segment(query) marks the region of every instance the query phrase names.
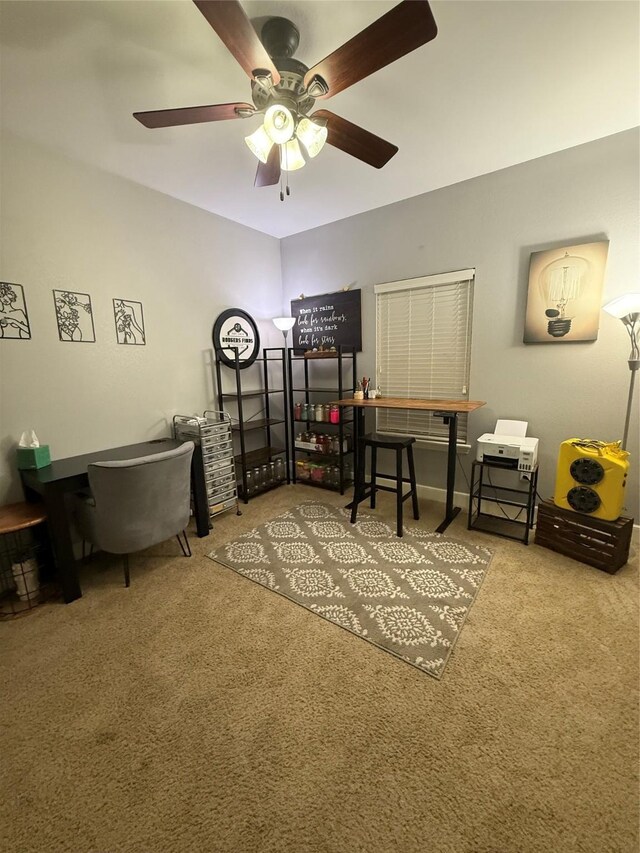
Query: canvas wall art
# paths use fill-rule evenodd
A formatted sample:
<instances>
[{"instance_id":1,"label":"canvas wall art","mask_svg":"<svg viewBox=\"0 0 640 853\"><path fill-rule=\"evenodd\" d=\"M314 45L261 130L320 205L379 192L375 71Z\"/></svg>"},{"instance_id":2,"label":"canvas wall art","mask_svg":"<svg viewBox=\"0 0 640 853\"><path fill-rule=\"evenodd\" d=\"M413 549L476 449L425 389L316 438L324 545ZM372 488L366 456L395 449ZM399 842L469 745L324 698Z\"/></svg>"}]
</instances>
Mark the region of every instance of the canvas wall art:
<instances>
[{"instance_id":1,"label":"canvas wall art","mask_svg":"<svg viewBox=\"0 0 640 853\"><path fill-rule=\"evenodd\" d=\"M528 293L523 343L548 343L590 341L596 340L598 334L602 294L609 241L593 242L531 253Z\"/></svg>"},{"instance_id":2,"label":"canvas wall art","mask_svg":"<svg viewBox=\"0 0 640 853\"><path fill-rule=\"evenodd\" d=\"M123 299L113 299L113 306L117 340L118 344L129 345L146 345L146 340L142 302Z\"/></svg>"},{"instance_id":3,"label":"canvas wall art","mask_svg":"<svg viewBox=\"0 0 640 853\"><path fill-rule=\"evenodd\" d=\"M86 293L58 290L53 290L56 317L60 341L73 342L95 342L95 333L90 295Z\"/></svg>"},{"instance_id":4,"label":"canvas wall art","mask_svg":"<svg viewBox=\"0 0 640 853\"><path fill-rule=\"evenodd\" d=\"M14 339L23 340L31 338L31 332L23 286L18 284L6 282L0 282L0 339Z\"/></svg>"}]
</instances>

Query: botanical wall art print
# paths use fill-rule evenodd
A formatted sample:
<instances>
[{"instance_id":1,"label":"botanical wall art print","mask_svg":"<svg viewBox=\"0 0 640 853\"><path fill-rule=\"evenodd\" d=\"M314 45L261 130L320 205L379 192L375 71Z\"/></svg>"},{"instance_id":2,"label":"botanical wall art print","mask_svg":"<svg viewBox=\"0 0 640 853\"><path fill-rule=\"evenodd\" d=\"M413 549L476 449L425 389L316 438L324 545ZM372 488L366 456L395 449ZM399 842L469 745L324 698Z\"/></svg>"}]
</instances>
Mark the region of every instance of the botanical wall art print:
<instances>
[{"instance_id":1,"label":"botanical wall art print","mask_svg":"<svg viewBox=\"0 0 640 853\"><path fill-rule=\"evenodd\" d=\"M7 282L0 282L0 339L31 339L31 332L23 286Z\"/></svg>"},{"instance_id":2,"label":"botanical wall art print","mask_svg":"<svg viewBox=\"0 0 640 853\"><path fill-rule=\"evenodd\" d=\"M146 341L142 303L137 301L121 299L113 299L114 314L116 329L117 340L118 344L133 345L145 345Z\"/></svg>"},{"instance_id":3,"label":"botanical wall art print","mask_svg":"<svg viewBox=\"0 0 640 853\"><path fill-rule=\"evenodd\" d=\"M531 253L528 292L524 334L524 343L593 341L597 339L601 306L601 300L609 241L593 242Z\"/></svg>"},{"instance_id":4,"label":"botanical wall art print","mask_svg":"<svg viewBox=\"0 0 640 853\"><path fill-rule=\"evenodd\" d=\"M75 342L95 342L95 332L90 294L71 291L53 289L56 316L60 341Z\"/></svg>"}]
</instances>

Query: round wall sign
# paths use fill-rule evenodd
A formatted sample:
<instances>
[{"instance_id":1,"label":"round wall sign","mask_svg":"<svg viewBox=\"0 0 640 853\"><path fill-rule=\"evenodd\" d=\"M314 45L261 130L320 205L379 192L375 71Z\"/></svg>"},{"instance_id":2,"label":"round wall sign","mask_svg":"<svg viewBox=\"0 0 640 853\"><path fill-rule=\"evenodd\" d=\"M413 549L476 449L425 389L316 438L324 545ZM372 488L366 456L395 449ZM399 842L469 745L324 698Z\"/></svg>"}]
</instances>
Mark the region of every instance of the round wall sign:
<instances>
[{"instance_id":1,"label":"round wall sign","mask_svg":"<svg viewBox=\"0 0 640 853\"><path fill-rule=\"evenodd\" d=\"M260 343L259 333L255 322L251 316L241 309L233 308L226 310L219 315L214 324L212 335L213 346L217 356L227 366L235 368L237 357L239 369L243 369L253 364L259 353Z\"/></svg>"}]
</instances>

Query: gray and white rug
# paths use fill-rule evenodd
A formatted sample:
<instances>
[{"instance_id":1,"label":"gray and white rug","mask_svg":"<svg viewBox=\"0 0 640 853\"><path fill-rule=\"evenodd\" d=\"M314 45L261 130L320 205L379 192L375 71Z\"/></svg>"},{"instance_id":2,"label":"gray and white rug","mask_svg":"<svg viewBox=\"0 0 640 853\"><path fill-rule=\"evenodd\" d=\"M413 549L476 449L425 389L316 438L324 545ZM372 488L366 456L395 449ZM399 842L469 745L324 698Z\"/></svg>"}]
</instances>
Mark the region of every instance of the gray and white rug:
<instances>
[{"instance_id":1,"label":"gray and white rug","mask_svg":"<svg viewBox=\"0 0 640 853\"><path fill-rule=\"evenodd\" d=\"M405 525L403 538L398 538L391 526L372 515L359 511L356 524L350 525L348 510L310 500L209 553L211 559L274 591L435 677L440 678L489 566L492 554L488 548L466 543L410 525Z\"/></svg>"}]
</instances>

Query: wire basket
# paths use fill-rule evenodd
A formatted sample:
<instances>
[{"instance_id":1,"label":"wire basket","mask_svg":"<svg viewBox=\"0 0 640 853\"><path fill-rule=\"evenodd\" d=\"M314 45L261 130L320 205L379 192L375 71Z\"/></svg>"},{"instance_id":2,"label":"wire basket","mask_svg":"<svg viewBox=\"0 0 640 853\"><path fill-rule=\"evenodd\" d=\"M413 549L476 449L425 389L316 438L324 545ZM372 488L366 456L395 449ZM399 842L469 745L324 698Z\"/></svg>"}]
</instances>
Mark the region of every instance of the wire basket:
<instances>
[{"instance_id":1,"label":"wire basket","mask_svg":"<svg viewBox=\"0 0 640 853\"><path fill-rule=\"evenodd\" d=\"M0 619L16 617L27 613L46 601L50 600L58 595L58 587L52 582L53 564L44 523L35 527L3 533L0 537Z\"/></svg>"}]
</instances>

